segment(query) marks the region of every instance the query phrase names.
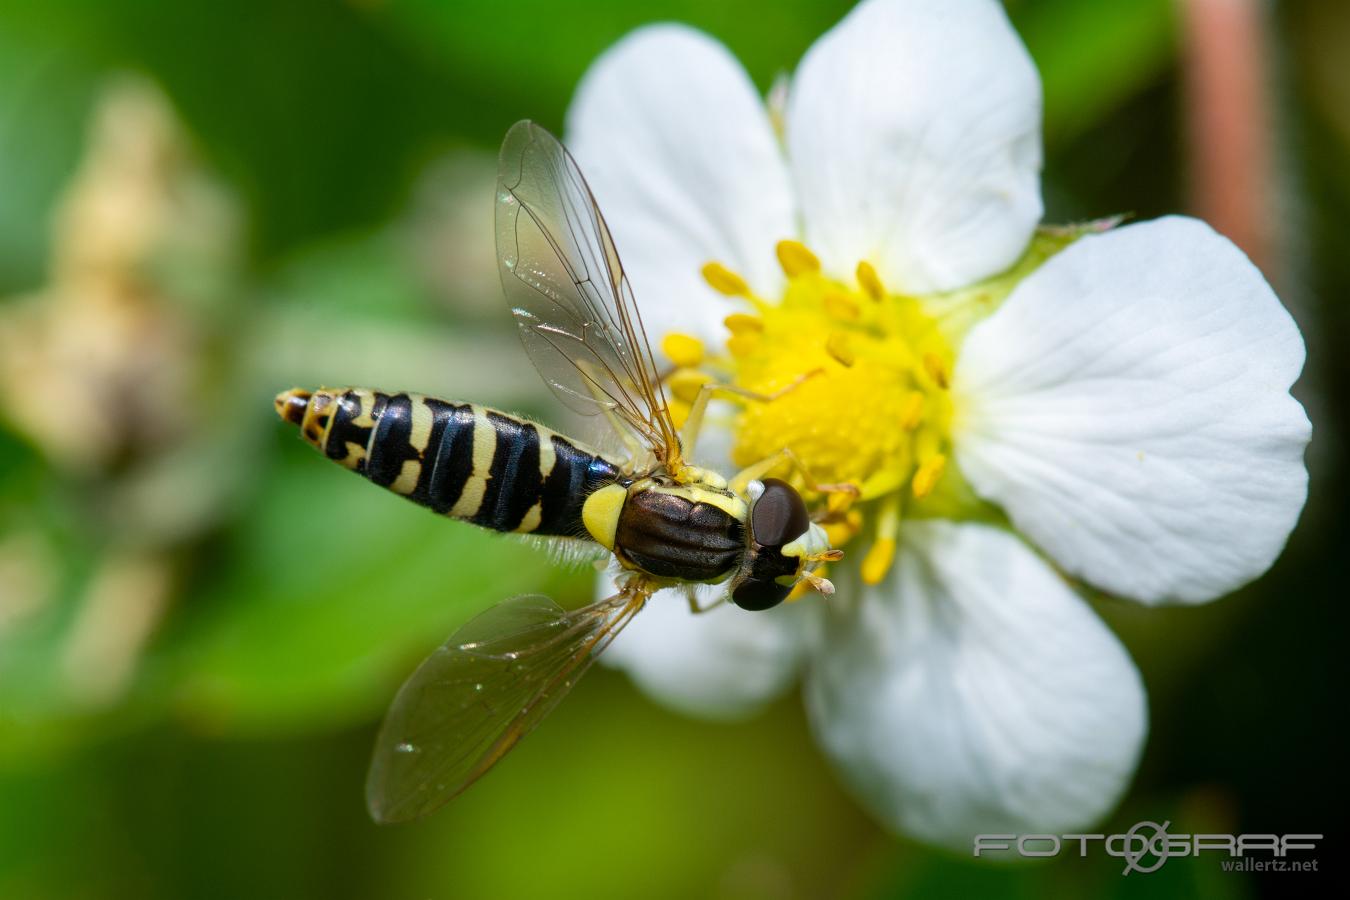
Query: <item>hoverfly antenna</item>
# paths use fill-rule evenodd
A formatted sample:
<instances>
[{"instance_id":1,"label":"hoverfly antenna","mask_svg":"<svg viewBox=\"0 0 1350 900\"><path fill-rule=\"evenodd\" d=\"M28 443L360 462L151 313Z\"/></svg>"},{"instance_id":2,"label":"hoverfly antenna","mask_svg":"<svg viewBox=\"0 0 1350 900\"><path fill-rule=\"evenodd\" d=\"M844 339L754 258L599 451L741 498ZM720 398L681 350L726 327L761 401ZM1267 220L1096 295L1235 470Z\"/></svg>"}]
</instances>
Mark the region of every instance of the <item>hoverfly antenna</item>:
<instances>
[{"instance_id":1,"label":"hoverfly antenna","mask_svg":"<svg viewBox=\"0 0 1350 900\"><path fill-rule=\"evenodd\" d=\"M809 586L823 596L831 596L836 592L833 583L828 579L808 571L804 571L801 576L802 580L806 582Z\"/></svg>"}]
</instances>

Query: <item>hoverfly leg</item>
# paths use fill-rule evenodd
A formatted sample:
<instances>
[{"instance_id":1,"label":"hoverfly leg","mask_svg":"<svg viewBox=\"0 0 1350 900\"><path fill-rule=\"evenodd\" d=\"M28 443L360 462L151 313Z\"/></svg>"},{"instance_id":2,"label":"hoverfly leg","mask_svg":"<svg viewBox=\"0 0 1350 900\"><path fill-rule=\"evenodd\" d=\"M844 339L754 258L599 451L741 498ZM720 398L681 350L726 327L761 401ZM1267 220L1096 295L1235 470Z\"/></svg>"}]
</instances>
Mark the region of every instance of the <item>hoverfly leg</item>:
<instances>
[{"instance_id":1,"label":"hoverfly leg","mask_svg":"<svg viewBox=\"0 0 1350 900\"><path fill-rule=\"evenodd\" d=\"M721 386L709 383L700 387L699 392L691 406L689 413L681 430L679 438L682 449L693 452L701 431L706 411L716 389Z\"/></svg>"},{"instance_id":2,"label":"hoverfly leg","mask_svg":"<svg viewBox=\"0 0 1350 900\"><path fill-rule=\"evenodd\" d=\"M643 444L611 409L605 408L604 413L611 426L612 430L618 435L624 446L629 470L636 471L650 454L648 448Z\"/></svg>"},{"instance_id":3,"label":"hoverfly leg","mask_svg":"<svg viewBox=\"0 0 1350 900\"><path fill-rule=\"evenodd\" d=\"M831 507L840 506L846 508L852 501L860 496L860 489L852 483L832 483L828 484L816 482L809 470L799 457L789 448L785 448L776 453L742 470L729 481L730 488L743 496L751 481L760 479L781 465L786 463L801 475L808 490L820 494L841 496L842 503L831 502Z\"/></svg>"},{"instance_id":4,"label":"hoverfly leg","mask_svg":"<svg viewBox=\"0 0 1350 900\"><path fill-rule=\"evenodd\" d=\"M680 441L683 448L692 451L699 437L708 405L716 394L733 397L738 397L757 402L772 402L789 393L811 378L824 373L824 369L819 368L803 374L784 387L770 394L763 394L734 385L711 382L703 384L691 406L690 410L680 434Z\"/></svg>"},{"instance_id":5,"label":"hoverfly leg","mask_svg":"<svg viewBox=\"0 0 1350 900\"><path fill-rule=\"evenodd\" d=\"M823 484L811 477L811 471L797 454L793 452L791 447L783 447L783 454L791 465L802 477L806 481L806 489L818 494L836 494L845 499L845 503L851 503L864 494L860 487L851 482L843 482Z\"/></svg>"},{"instance_id":6,"label":"hoverfly leg","mask_svg":"<svg viewBox=\"0 0 1350 900\"><path fill-rule=\"evenodd\" d=\"M698 601L696 589L691 585L686 590L686 598L688 602L691 613L696 614L701 614L706 613L716 608L726 602L728 596L725 592L714 601L704 606L700 606Z\"/></svg>"}]
</instances>

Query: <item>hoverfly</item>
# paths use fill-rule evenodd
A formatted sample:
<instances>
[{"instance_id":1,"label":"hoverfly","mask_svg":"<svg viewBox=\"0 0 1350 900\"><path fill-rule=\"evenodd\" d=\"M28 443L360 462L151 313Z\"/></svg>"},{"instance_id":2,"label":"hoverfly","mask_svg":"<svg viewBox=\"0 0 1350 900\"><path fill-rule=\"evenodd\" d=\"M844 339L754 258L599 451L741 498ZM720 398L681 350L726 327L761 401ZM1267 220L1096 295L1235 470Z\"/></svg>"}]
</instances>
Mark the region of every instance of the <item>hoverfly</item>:
<instances>
[{"instance_id":1,"label":"hoverfly","mask_svg":"<svg viewBox=\"0 0 1350 900\"><path fill-rule=\"evenodd\" d=\"M630 450L626 461L609 457L532 421L476 405L358 388L283 391L276 399L277 412L322 453L366 478L436 512L491 529L596 544L618 562L617 594L571 612L538 594L508 599L467 623L419 666L395 697L378 737L365 791L370 814L380 823L410 820L440 807L485 773L545 717L658 589L681 586L696 612L695 585L726 582L732 603L756 611L780 604L800 580L828 593L830 584L812 571L820 562L840 558L792 485L764 476L785 459L775 456L729 480L685 460L713 390L703 390L681 433L672 421L637 306L607 225L575 162L560 142L539 126L524 120L507 132L499 160L496 237L503 289L531 360L555 394L576 412L605 416Z\"/></svg>"}]
</instances>

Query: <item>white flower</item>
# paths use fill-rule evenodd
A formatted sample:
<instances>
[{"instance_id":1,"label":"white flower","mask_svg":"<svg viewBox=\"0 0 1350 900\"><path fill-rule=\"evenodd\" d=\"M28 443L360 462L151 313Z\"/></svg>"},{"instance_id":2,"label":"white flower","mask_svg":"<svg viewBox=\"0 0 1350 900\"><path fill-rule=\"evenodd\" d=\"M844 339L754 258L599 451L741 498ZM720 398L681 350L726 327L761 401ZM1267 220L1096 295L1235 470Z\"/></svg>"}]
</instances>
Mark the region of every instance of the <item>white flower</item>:
<instances>
[{"instance_id":1,"label":"white flower","mask_svg":"<svg viewBox=\"0 0 1350 900\"><path fill-rule=\"evenodd\" d=\"M685 332L730 352L720 363L735 382L766 391L815 366L829 370L773 404L749 404L732 422L737 462L790 444L819 479L861 483L863 522L839 516L835 533L856 534L832 598L809 597L760 614L725 606L698 617L673 598L654 601L608 653L653 695L692 713L736 715L755 708L802 675L815 733L861 801L893 828L965 851L974 832L1059 832L1090 826L1112 808L1130 779L1146 734L1146 700L1134 663L1056 568L1119 596L1145 603L1209 601L1261 575L1280 553L1305 501L1308 420L1288 391L1305 361L1301 335L1260 274L1230 242L1196 219L1169 218L1071 237L1039 236L1040 81L1026 50L993 0L866 0L809 50L790 85L781 132L737 62L714 40L679 25L642 28L607 52L583 79L569 116L569 141L611 224L651 335Z\"/></svg>"}]
</instances>

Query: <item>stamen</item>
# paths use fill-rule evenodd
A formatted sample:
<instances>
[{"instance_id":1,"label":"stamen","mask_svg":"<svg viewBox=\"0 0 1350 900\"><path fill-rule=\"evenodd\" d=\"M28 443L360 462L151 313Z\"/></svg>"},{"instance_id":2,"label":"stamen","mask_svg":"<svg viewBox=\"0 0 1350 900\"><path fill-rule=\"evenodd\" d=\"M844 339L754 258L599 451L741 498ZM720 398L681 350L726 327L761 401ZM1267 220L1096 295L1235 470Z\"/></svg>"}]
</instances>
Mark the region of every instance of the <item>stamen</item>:
<instances>
[{"instance_id":1,"label":"stamen","mask_svg":"<svg viewBox=\"0 0 1350 900\"><path fill-rule=\"evenodd\" d=\"M698 339L692 336L676 332L672 332L664 336L661 342L661 350L676 366L684 368L692 368L698 366L702 361L705 353L703 343Z\"/></svg>"},{"instance_id":2,"label":"stamen","mask_svg":"<svg viewBox=\"0 0 1350 900\"><path fill-rule=\"evenodd\" d=\"M857 496L852 493L844 491L835 491L827 494L826 501L826 505L827 513L833 515L845 512L850 509Z\"/></svg>"},{"instance_id":3,"label":"stamen","mask_svg":"<svg viewBox=\"0 0 1350 900\"><path fill-rule=\"evenodd\" d=\"M896 541L892 538L883 538L876 541L869 549L861 565L862 578L865 584L872 585L878 584L884 579L894 560L896 545Z\"/></svg>"},{"instance_id":4,"label":"stamen","mask_svg":"<svg viewBox=\"0 0 1350 900\"><path fill-rule=\"evenodd\" d=\"M758 317L742 313L734 313L724 318L724 324L733 335L738 335L748 333L762 333L764 329L763 321Z\"/></svg>"},{"instance_id":5,"label":"stamen","mask_svg":"<svg viewBox=\"0 0 1350 900\"><path fill-rule=\"evenodd\" d=\"M734 357L743 358L751 356L760 345L761 337L760 332L748 331L732 335L726 342L727 349Z\"/></svg>"},{"instance_id":6,"label":"stamen","mask_svg":"<svg viewBox=\"0 0 1350 900\"><path fill-rule=\"evenodd\" d=\"M818 272L820 268L819 258L803 244L794 240L783 240L778 242L776 249L778 260L788 278L792 279L809 272Z\"/></svg>"},{"instance_id":7,"label":"stamen","mask_svg":"<svg viewBox=\"0 0 1350 900\"><path fill-rule=\"evenodd\" d=\"M938 453L928 458L920 464L913 477L911 484L913 496L917 499L921 499L929 494L933 490L945 469L946 461L945 455Z\"/></svg>"},{"instance_id":8,"label":"stamen","mask_svg":"<svg viewBox=\"0 0 1350 900\"><path fill-rule=\"evenodd\" d=\"M948 390L950 381L949 374L946 364L937 354L930 351L923 354L922 360L925 370L932 381L942 390Z\"/></svg>"},{"instance_id":9,"label":"stamen","mask_svg":"<svg viewBox=\"0 0 1350 900\"><path fill-rule=\"evenodd\" d=\"M848 335L842 332L831 332L826 341L826 350L829 355L845 367L851 367L856 361L856 353L850 343Z\"/></svg>"},{"instance_id":10,"label":"stamen","mask_svg":"<svg viewBox=\"0 0 1350 900\"><path fill-rule=\"evenodd\" d=\"M705 280L713 289L726 296L747 296L750 292L749 286L742 277L719 262L712 261L707 263L702 267L701 272Z\"/></svg>"},{"instance_id":11,"label":"stamen","mask_svg":"<svg viewBox=\"0 0 1350 900\"><path fill-rule=\"evenodd\" d=\"M712 381L713 377L709 373L693 368L685 367L676 370L665 380L672 395L676 398L688 404L693 403L703 385Z\"/></svg>"},{"instance_id":12,"label":"stamen","mask_svg":"<svg viewBox=\"0 0 1350 900\"><path fill-rule=\"evenodd\" d=\"M914 458L922 463L942 451L942 437L939 430L932 428L923 428L917 432L913 440Z\"/></svg>"},{"instance_id":13,"label":"stamen","mask_svg":"<svg viewBox=\"0 0 1350 900\"><path fill-rule=\"evenodd\" d=\"M923 393L916 390L909 393L904 399L899 420L901 428L908 431L915 429L921 421L925 403Z\"/></svg>"},{"instance_id":14,"label":"stamen","mask_svg":"<svg viewBox=\"0 0 1350 900\"><path fill-rule=\"evenodd\" d=\"M837 522L821 522L821 526L832 546L844 545L855 536L856 532L845 521Z\"/></svg>"},{"instance_id":15,"label":"stamen","mask_svg":"<svg viewBox=\"0 0 1350 900\"><path fill-rule=\"evenodd\" d=\"M776 245L776 256L790 282L781 298L773 301L749 295L743 299L753 305L725 319L728 333L726 362L732 371L732 383L754 398L773 398L773 403L748 402L736 414L735 461L745 466L793 446L812 473L806 484L818 524L832 545L859 544L863 581L873 585L885 580L897 558L900 522L910 504L945 487L952 399L945 391L950 389L954 355L922 298L889 293L874 262L857 262L853 276L839 279L821 269L821 260L798 240L783 240ZM670 376L672 398L687 404L704 380L693 368ZM817 376L810 387L794 390L811 373ZM841 485L857 485L853 493L831 491Z\"/></svg>"},{"instance_id":16,"label":"stamen","mask_svg":"<svg viewBox=\"0 0 1350 900\"><path fill-rule=\"evenodd\" d=\"M673 398L667 404L671 419L676 428L683 428L691 412L692 408L690 403L678 398Z\"/></svg>"},{"instance_id":17,"label":"stamen","mask_svg":"<svg viewBox=\"0 0 1350 900\"><path fill-rule=\"evenodd\" d=\"M857 320L861 314L861 308L853 299L840 292L833 291L825 295L822 301L827 313L835 318L847 320Z\"/></svg>"},{"instance_id":18,"label":"stamen","mask_svg":"<svg viewBox=\"0 0 1350 900\"><path fill-rule=\"evenodd\" d=\"M885 297L885 289L874 267L868 261L860 261L856 270L857 280L864 291L872 300L879 301Z\"/></svg>"},{"instance_id":19,"label":"stamen","mask_svg":"<svg viewBox=\"0 0 1350 900\"><path fill-rule=\"evenodd\" d=\"M827 515L818 523L825 532L830 542L833 547L842 547L850 541L861 531L863 523L862 513L856 509L850 509L846 511L829 509L831 502L827 500ZM835 495L830 495L832 501Z\"/></svg>"},{"instance_id":20,"label":"stamen","mask_svg":"<svg viewBox=\"0 0 1350 900\"><path fill-rule=\"evenodd\" d=\"M861 565L861 575L865 584L874 585L884 580L894 561L900 514L900 503L897 495L892 494L884 502L878 518L877 540L868 551Z\"/></svg>"}]
</instances>

